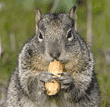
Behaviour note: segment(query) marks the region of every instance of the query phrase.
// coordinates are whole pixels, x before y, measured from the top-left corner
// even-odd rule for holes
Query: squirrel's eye
[[[73,39],[73,35],[71,30],[69,30],[67,34],[67,37],[68,41],[72,41]]]
[[[38,39],[41,43],[43,40],[43,36],[40,30],[39,32]]]

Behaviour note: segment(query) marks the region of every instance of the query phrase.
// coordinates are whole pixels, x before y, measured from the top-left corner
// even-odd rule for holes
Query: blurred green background
[[[17,58],[20,51],[27,40],[32,37],[35,33],[35,13],[34,6],[36,6],[41,10],[43,14],[48,13],[54,9],[53,13],[54,12],[58,13],[63,12],[64,12],[68,13],[71,8],[73,5],[77,5],[77,16],[78,30],[81,35],[84,39],[86,42],[87,40],[87,0],[0,0],[0,39],[1,43],[0,44],[2,48],[3,52],[0,57],[0,87],[6,87],[5,85],[8,81],[9,77],[12,73],[14,69],[17,64]],[[110,1],[108,0],[91,0],[92,8],[92,44],[91,49],[94,55],[95,63],[95,73],[96,71],[101,94],[101,107],[110,107],[110,34],[110,25]],[[0,89],[0,99],[2,96],[2,92]],[[55,5],[55,10],[54,8]]]

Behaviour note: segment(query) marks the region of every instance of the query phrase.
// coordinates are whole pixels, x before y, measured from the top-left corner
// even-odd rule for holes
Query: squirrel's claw
[[[41,71],[43,72],[40,72],[38,79],[38,83],[39,87],[45,90],[45,83],[47,82],[51,82],[52,79],[57,79],[58,77],[54,74],[50,72],[45,71]]]
[[[57,76],[53,74],[53,73],[45,71],[42,71],[39,75],[39,80],[43,82],[49,82],[53,79],[56,78],[52,76]]]
[[[65,89],[69,88],[72,83],[73,83],[73,79],[70,73],[68,72],[65,72],[61,73],[57,73],[61,75],[61,77],[58,77],[59,82],[61,85],[61,89]]]

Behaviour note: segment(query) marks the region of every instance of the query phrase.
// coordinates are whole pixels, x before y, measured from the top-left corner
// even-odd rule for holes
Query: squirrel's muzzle
[[[50,56],[55,59],[57,59],[60,55],[61,53],[57,51],[56,52],[52,51],[54,52],[50,52]]]
[[[50,56],[55,59],[59,58],[61,54],[61,46],[58,41],[53,43],[48,44],[49,48],[49,50],[48,51]]]

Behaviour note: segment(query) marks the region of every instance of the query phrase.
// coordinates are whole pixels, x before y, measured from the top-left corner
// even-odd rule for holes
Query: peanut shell
[[[53,80],[52,78],[52,81],[47,83],[45,83],[45,85],[47,92],[48,95],[53,95],[57,94],[60,89],[60,85],[58,81],[57,80]],[[58,73],[62,73],[63,71],[64,66],[61,61],[54,60],[54,61],[49,64],[48,71],[51,72],[59,77],[61,76],[56,74]]]

